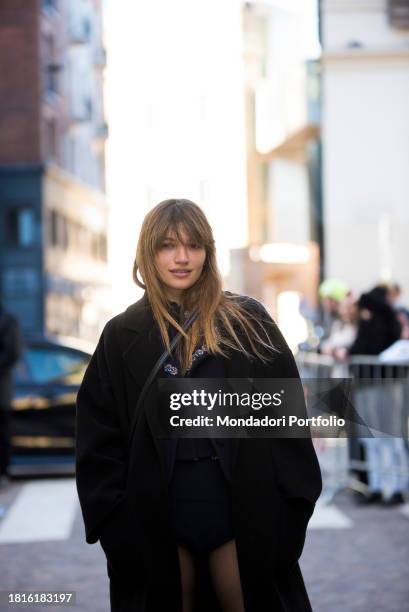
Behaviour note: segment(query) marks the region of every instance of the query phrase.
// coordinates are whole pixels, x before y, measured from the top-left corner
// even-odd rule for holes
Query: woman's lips
[[[171,270],[170,272],[175,276],[179,278],[184,278],[188,276],[191,272],[190,270]]]

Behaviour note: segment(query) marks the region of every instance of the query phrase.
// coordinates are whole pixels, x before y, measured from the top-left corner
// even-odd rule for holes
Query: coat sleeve
[[[320,468],[308,427],[304,427],[301,437],[281,438],[272,438],[272,448],[274,464],[278,481],[284,497],[301,497],[306,499],[314,505],[322,491],[322,481]],[[289,348],[271,367],[272,375],[277,378],[291,378],[291,384],[295,386],[292,396],[297,405],[293,412],[302,418],[307,415],[302,384],[294,358]]]
[[[280,494],[279,498],[280,512],[277,546],[279,551],[276,570],[279,575],[288,576],[296,567],[304,547],[308,523],[313,513],[316,502],[322,490],[322,479],[318,461],[308,428],[306,437],[272,438],[270,446],[273,466]],[[272,358],[268,365],[260,366],[259,376],[267,378],[291,379],[292,390],[291,397],[296,403],[295,411],[299,417],[307,414],[303,389],[297,366],[293,355],[278,327],[263,306],[257,302],[256,307],[261,321],[267,332],[272,345],[278,351],[272,351]]]
[[[110,346],[107,337],[108,322],[101,336],[87,368],[77,396],[76,411],[76,483],[85,525],[87,543],[94,543],[99,539],[101,527],[108,516],[124,497],[127,467],[125,442],[121,433],[118,413],[108,363],[108,356],[112,359],[115,355],[115,346]]]
[[[271,447],[275,472],[280,489],[285,498],[304,498],[314,505],[322,490],[322,481],[320,468],[308,427],[306,428],[307,434],[303,433],[303,437],[279,438],[271,438]],[[256,310],[273,346],[278,351],[272,351],[271,360],[268,364],[259,366],[258,377],[291,379],[291,383],[294,387],[292,395],[296,403],[296,412],[298,416],[307,416],[303,388],[299,373],[293,354],[278,327],[262,304],[254,300],[253,303]]]

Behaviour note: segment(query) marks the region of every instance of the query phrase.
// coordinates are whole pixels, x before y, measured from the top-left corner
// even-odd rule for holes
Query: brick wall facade
[[[40,106],[41,102],[40,87],[39,38],[39,0],[2,0],[0,4],[0,164],[38,163],[41,158],[40,127]]]

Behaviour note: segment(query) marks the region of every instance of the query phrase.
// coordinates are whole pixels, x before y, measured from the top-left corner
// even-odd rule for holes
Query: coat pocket
[[[125,498],[113,509],[102,526],[100,536],[100,543],[106,556],[108,564],[108,570],[110,577],[126,579],[132,574],[141,576],[143,573],[143,557],[137,541],[136,526],[136,517],[131,517],[131,513],[128,500]],[[137,568],[138,572],[134,573]]]
[[[280,523],[279,542],[278,565],[277,569],[280,574],[286,574],[291,572],[295,567],[303,551],[308,523],[313,513],[315,505],[304,497],[280,497]]]
[[[127,500],[123,499],[113,509],[105,520],[100,530],[100,542],[105,552],[113,551],[117,551],[121,549],[129,536],[128,529],[128,509]]]

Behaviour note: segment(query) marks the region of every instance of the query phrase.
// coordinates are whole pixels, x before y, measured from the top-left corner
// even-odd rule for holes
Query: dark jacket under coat
[[[172,479],[176,457],[190,458],[200,456],[217,456],[219,461],[219,465],[227,480],[231,482],[232,472],[232,463],[231,440],[221,438],[213,439],[186,439],[171,438],[162,440],[163,451],[166,470],[167,481],[169,486]],[[224,379],[226,374],[225,370],[223,357],[219,355],[210,355],[206,350],[202,355],[196,358],[189,369],[189,373],[185,375],[190,378],[213,379]],[[177,372],[172,375],[165,372],[165,377],[172,379],[172,378],[181,376],[179,371],[180,365],[172,355],[172,359],[167,359],[166,364],[170,364],[177,368]],[[170,327],[169,332],[170,341],[177,333],[174,328]],[[180,324],[178,310],[173,309],[172,314]]]
[[[401,325],[397,317],[397,313],[387,301],[386,290],[384,287],[376,287],[367,293],[362,294],[358,301],[358,306],[359,312],[365,311],[369,311],[369,318],[360,317],[356,338],[349,350],[350,355],[377,355],[388,348],[401,337]]]
[[[151,386],[138,415],[133,414],[143,385],[162,350],[146,293],[143,298],[109,321],[104,329],[86,372],[78,394],[76,468],[77,485],[85,526],[87,543],[94,543],[99,539],[106,554],[110,581],[111,609],[115,612],[181,612],[180,573],[176,543],[168,522],[166,473],[162,447],[155,435],[155,385]],[[298,563],[304,544],[306,528],[322,486],[319,464],[310,438],[265,439],[234,439],[232,488],[233,518],[238,558],[246,611],[307,612],[311,609]],[[242,352],[230,350],[225,362],[226,378],[297,378],[298,371],[292,354],[279,330],[262,305],[255,300],[241,296],[244,307],[264,320],[274,345],[280,349],[272,363],[266,364],[254,357],[249,359]],[[219,607],[209,587],[196,604],[195,612],[218,612]],[[137,423],[131,445],[129,441],[130,424],[136,415]]]
[[[22,354],[22,340],[20,326],[17,319],[10,313],[6,312],[0,304],[0,409],[10,410],[11,406],[13,394],[12,375],[12,368],[16,365]]]

